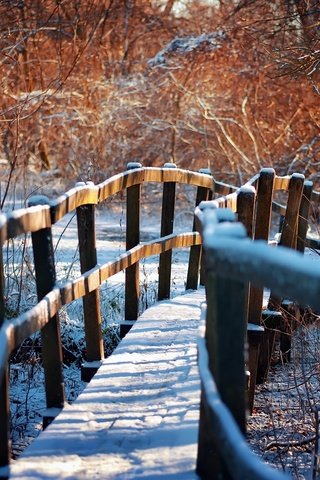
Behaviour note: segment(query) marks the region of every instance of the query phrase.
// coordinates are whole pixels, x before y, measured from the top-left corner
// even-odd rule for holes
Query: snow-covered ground
[[[164,301],[144,312],[132,329],[110,357],[106,360],[85,390],[71,406],[65,408],[57,418],[23,454],[20,459],[12,464],[11,471],[12,478],[31,480],[55,478],[66,479],[141,479],[172,478],[186,480],[198,478],[195,472],[197,449],[200,392],[200,385],[197,364],[197,340],[200,312],[200,304],[204,299],[204,289],[177,297],[170,301]]]

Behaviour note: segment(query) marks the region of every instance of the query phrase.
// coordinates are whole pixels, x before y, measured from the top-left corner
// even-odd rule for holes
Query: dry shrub
[[[14,2],[2,1],[0,18],[1,38],[1,104],[2,144],[0,148],[2,180],[13,183],[22,172],[37,174],[32,180],[39,182],[39,172],[48,172],[45,178],[64,178],[62,189],[79,179],[99,181],[111,174],[123,170],[128,161],[139,160],[145,165],[161,165],[170,160],[185,168],[210,167],[216,177],[239,183],[253,174],[262,166],[276,165],[284,173],[293,168],[317,180],[319,113],[317,107],[316,76],[306,68],[291,73],[287,65],[290,51],[292,62],[297,58],[296,51],[306,42],[302,30],[297,37],[296,17],[286,9],[286,2],[241,2],[242,8],[232,1],[219,2],[214,6],[199,2],[190,2],[179,14],[175,13],[174,2],[165,2],[162,6],[146,0],[124,1],[82,1],[27,0]],[[162,61],[155,60],[163,53]],[[278,66],[284,66],[279,75]]]

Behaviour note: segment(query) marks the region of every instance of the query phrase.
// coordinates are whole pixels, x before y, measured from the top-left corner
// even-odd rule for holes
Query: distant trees
[[[72,183],[78,178],[99,180],[107,174],[124,167],[127,161],[136,158],[148,165],[173,161],[181,166],[193,168],[210,166],[216,176],[235,181],[250,175],[263,165],[277,164],[284,172],[292,164],[317,180],[319,115],[317,106],[319,89],[319,10],[316,0],[277,0],[273,2],[254,0],[207,2],[196,0],[184,3],[173,0],[158,2],[151,0],[0,0],[0,67],[1,71],[0,124],[0,171],[4,180],[14,182],[18,168],[26,173],[26,179],[34,173],[63,176]]]

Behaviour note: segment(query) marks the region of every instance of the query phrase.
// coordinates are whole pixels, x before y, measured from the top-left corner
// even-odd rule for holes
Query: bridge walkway
[[[26,450],[19,459],[10,465],[10,478],[19,479],[122,479],[196,479],[195,468],[197,449],[200,393],[200,384],[197,363],[197,341],[200,313],[200,305],[205,299],[204,288],[167,300],[159,302],[144,312],[111,356],[105,360],[92,380],[72,405],[67,405],[54,421]]]

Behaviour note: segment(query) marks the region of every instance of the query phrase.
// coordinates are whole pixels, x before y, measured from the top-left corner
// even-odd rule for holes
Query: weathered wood
[[[241,431],[245,432],[246,426],[245,370],[244,347],[246,332],[245,302],[246,298],[246,287],[244,282],[221,277],[211,271],[207,274],[206,289],[207,307],[206,330],[206,342],[209,355],[209,368],[212,373],[222,400],[231,411]]]
[[[291,176],[290,175],[282,176],[278,176],[276,175],[274,179],[274,189],[275,191],[282,190],[286,191],[288,190]]]
[[[99,188],[91,182],[83,183],[85,182],[79,182],[77,186],[60,196],[56,199],[50,202],[51,212],[51,220],[53,224],[65,216],[66,214],[71,212],[80,206],[89,204],[96,205],[98,202]]]
[[[306,242],[308,227],[308,223],[311,204],[311,200],[313,185],[312,181],[305,181],[304,183],[303,192],[300,205],[298,226],[297,243],[297,250],[304,253]]]
[[[229,239],[224,236],[220,239],[203,237],[204,246],[211,252],[206,259],[207,269],[221,270],[221,275],[250,281],[260,287],[272,288],[276,295],[294,300],[303,305],[307,305],[316,310],[320,310],[320,300],[319,296],[320,286],[320,273],[314,267],[314,262],[300,253],[284,247],[271,248],[267,243],[251,241],[247,239]],[[228,229],[224,227],[225,233],[228,234]]]
[[[256,191],[254,187],[249,185],[240,188],[237,198],[237,212],[238,220],[245,226],[248,236],[252,239],[254,231],[254,217],[255,209]],[[251,373],[255,368],[254,362],[256,359],[256,352],[259,347],[261,332],[257,333],[256,329],[247,329],[247,339],[249,347],[248,356],[246,360],[248,364],[248,368]],[[247,322],[248,316],[250,283],[245,283],[245,317]],[[253,399],[252,392],[250,389],[250,378],[249,380],[248,399],[249,411],[252,411],[253,405]]]
[[[81,205],[101,203],[111,196],[131,186],[148,182],[170,182],[183,183],[213,189],[216,194],[225,195],[227,196],[238,189],[237,187],[206,178],[205,174],[179,169],[174,170],[152,167],[140,168],[129,171],[116,175],[96,186],[87,186],[77,187],[67,192],[56,199],[50,202],[50,213],[44,212],[39,215],[37,209],[20,209],[12,213],[8,220],[8,233],[6,233],[5,238],[13,238],[19,235],[40,229],[45,228],[61,219],[65,214],[69,213]],[[282,189],[287,191],[289,183],[290,176],[282,177],[275,176],[274,190]],[[224,202],[225,206],[230,207],[234,204],[235,199],[231,196],[231,200],[219,199],[219,201]],[[312,191],[312,200],[317,202],[320,197],[319,192]],[[256,185],[258,176],[256,175],[246,183],[249,185]]]
[[[212,478],[218,478],[219,473],[221,478],[229,479],[225,464],[222,462],[219,450],[219,445],[216,444],[216,434],[215,429],[210,428],[208,418],[208,402],[205,390],[204,379],[201,377],[201,391],[200,402],[199,421],[198,442],[196,472],[203,480],[209,480]],[[203,304],[201,309],[200,338],[198,341],[198,359],[199,369],[205,370],[208,377],[212,378],[212,373],[209,366],[209,358],[207,342],[205,338],[206,328],[207,304]]]
[[[296,173],[292,174],[289,185],[288,194],[286,213],[284,220],[279,244],[291,248],[296,248],[297,236],[298,223],[299,217],[300,205],[302,197],[304,185],[304,175]]]
[[[41,229],[46,228],[50,228],[51,225],[50,210],[49,204],[45,205],[33,206],[29,208],[25,208],[16,210],[7,215],[7,229],[6,233],[7,239],[14,238],[22,234],[29,232],[35,232]]]
[[[175,182],[165,182],[163,186],[162,211],[161,218],[161,237],[163,237],[172,234],[173,230],[174,220],[175,198],[176,184]],[[171,274],[172,250],[169,250],[160,254],[159,263],[159,275],[158,296],[158,300],[170,298],[171,282]],[[169,164],[165,164],[165,168],[172,169],[176,169],[176,165],[171,163]]]
[[[295,249],[297,245],[297,240],[299,216],[300,207],[304,185],[304,176],[301,174],[293,174],[290,178],[286,211],[285,217],[283,219],[280,240],[277,245]],[[281,300],[271,290],[271,292],[268,304],[268,309],[276,310],[280,308]]]
[[[188,267],[186,286],[186,290],[191,289],[198,289],[199,275],[200,265],[202,254],[202,247],[199,245],[195,245],[190,248]],[[207,201],[209,199],[209,195],[210,189],[203,187],[198,187],[196,197],[195,208],[203,201]],[[210,170],[206,169],[202,169],[198,172],[204,174],[211,175]],[[194,217],[193,224],[193,231],[196,231],[196,221]]]
[[[134,185],[151,182],[157,182],[161,183],[170,182],[181,183],[190,185],[201,186],[208,188],[212,188],[212,179],[207,177],[207,175],[187,170],[166,168],[150,167],[136,167],[133,169],[114,176],[98,185],[99,191],[99,202],[105,201],[108,197]]]
[[[256,192],[254,188],[249,186],[245,186],[240,188],[237,197],[237,210],[238,220],[245,226],[247,233],[250,238],[253,238],[254,224],[254,216],[255,204]]]
[[[57,313],[62,306],[72,302],[95,290],[110,277],[132,265],[143,258],[160,254],[160,253],[173,248],[186,248],[192,245],[201,243],[201,238],[198,232],[191,232],[184,234],[172,235],[167,237],[139,245],[119,256],[117,260],[105,264],[94,268],[72,281],[68,281],[62,286],[55,288],[44,297],[38,304],[15,319],[6,322],[6,330],[1,330],[0,337],[0,346],[5,345],[10,340],[10,352],[17,347],[28,337],[33,334],[48,323],[51,317]],[[0,363],[0,372],[5,367],[8,356],[2,356],[4,350],[1,350]]]
[[[51,317],[49,322],[41,329],[42,353],[42,358],[44,370],[47,408],[54,408],[61,409],[65,403],[63,373],[62,366],[63,364],[59,320],[58,313]],[[56,280],[54,253],[51,228],[48,227],[32,233],[32,239],[38,301],[54,288]],[[29,199],[29,206],[49,204],[49,200],[45,197],[36,196]]]
[[[282,315],[281,322],[279,326],[280,332],[280,348],[281,360],[285,363],[290,362],[291,358],[292,338],[292,334],[295,327],[296,320],[299,324],[300,320],[299,308],[293,301],[285,299],[281,303],[281,311]]]
[[[279,245],[291,248],[296,248],[298,231],[299,215],[304,184],[304,176],[300,174],[293,174],[290,178],[288,188],[288,197],[285,215],[282,222],[281,235]],[[279,323],[274,325],[272,329],[266,328],[264,340],[260,347],[257,374],[257,383],[264,381],[267,375],[272,355],[275,335],[275,329],[280,329],[282,324],[282,315],[277,315],[277,311],[280,311],[281,299],[279,298],[271,291],[267,309],[276,311],[272,322],[278,319]],[[290,342],[289,338],[286,334],[286,340]]]
[[[257,187],[256,208],[255,217],[254,240],[268,240],[270,228],[272,207],[272,199],[275,180],[275,171],[269,168],[261,169]],[[259,288],[250,284],[249,291],[248,318],[248,323],[259,325],[261,324],[261,316],[263,300],[263,288]],[[249,345],[249,360],[250,380],[248,394],[248,402],[250,411],[252,411],[254,401],[254,397],[258,365],[259,351],[260,345],[252,341]]]
[[[254,187],[248,185],[240,188],[237,197],[237,213],[238,219],[245,227],[248,235],[251,239],[253,237],[254,225],[255,202],[256,198],[256,191]],[[249,283],[246,286],[246,318],[248,318],[249,298]],[[248,337],[250,334],[248,332]]]
[[[140,183],[127,188],[127,202],[126,225],[126,249],[128,250],[139,244],[140,240],[140,204],[141,188]],[[125,288],[125,320],[135,320],[138,318],[140,290],[139,281],[139,261],[138,261],[126,269]],[[142,166],[136,162],[130,162],[127,167],[128,170],[139,170]]]
[[[197,471],[204,480],[233,478],[235,480],[284,480],[289,478],[286,475],[271,468],[264,463],[252,452],[229,410],[222,402],[208,366],[208,353],[203,339],[198,340],[198,358],[199,370],[201,381],[201,405],[203,414],[201,418],[205,421],[203,430],[200,423],[200,431],[208,436],[211,434],[213,450],[206,451],[201,449],[199,444],[197,464]],[[206,459],[212,459],[212,455],[217,455],[218,452],[223,460],[223,464],[229,471],[223,470],[222,464],[205,463]],[[204,453],[207,453],[207,457],[203,458]]]
[[[232,279],[220,277],[218,271],[208,270],[206,274],[206,294],[207,304],[205,337],[208,354],[208,365],[215,382],[223,403],[229,408],[240,430],[244,433],[246,426],[245,370],[244,347],[246,328],[246,298],[247,288],[245,283]],[[205,412],[205,400],[202,395],[202,404],[200,410],[199,439],[197,467],[197,473],[204,479],[217,478],[231,478],[226,470],[226,465],[221,460],[221,455],[217,458],[217,446],[214,438],[208,429]],[[205,254],[209,254],[206,249]]]
[[[223,183],[215,180],[213,176],[212,178],[213,180],[212,191],[213,189],[213,194],[222,195],[228,195],[234,192],[238,189],[238,187]],[[213,174],[211,173],[210,173],[211,175]]]
[[[84,321],[85,329],[86,353],[86,358],[87,362],[94,362],[101,361],[104,357],[104,353],[101,326],[101,314],[99,288],[83,296]],[[95,215],[95,204],[88,204],[77,207],[77,219],[79,244],[80,266],[82,274],[93,268],[97,265],[96,240]],[[90,381],[93,375],[91,367],[89,370],[82,366],[82,381]]]

